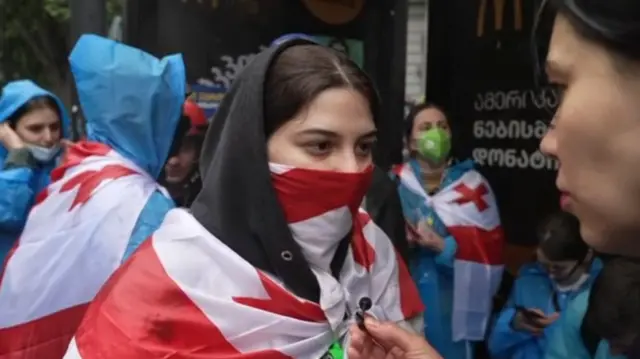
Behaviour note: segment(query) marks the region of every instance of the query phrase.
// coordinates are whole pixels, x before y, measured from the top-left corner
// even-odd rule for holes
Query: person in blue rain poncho
[[[159,227],[168,211],[175,206],[168,193],[156,182],[167,158],[178,149],[190,126],[189,119],[182,115],[186,84],[185,68],[180,55],[173,55],[160,60],[140,50],[94,35],[83,35],[70,54],[69,62],[86,122],[86,139],[66,146],[64,160],[52,173],[51,185],[39,196],[27,220],[15,250],[7,259],[0,278],[0,357],[18,355],[41,358],[62,357],[88,304],[111,274]],[[75,313],[65,316],[59,313]]]
[[[81,38],[69,58],[86,124],[87,140],[106,144],[120,154],[132,161],[154,178],[158,178],[167,159],[178,151],[190,125],[188,118],[181,115],[186,93],[186,75],[182,59],[178,56],[168,57],[161,61],[150,55],[141,51],[98,36],[86,35]],[[164,193],[156,191],[150,198],[139,216],[133,231],[128,249],[125,254],[126,259],[160,225],[166,213],[174,207],[174,202]],[[107,57],[104,53],[113,54]]]
[[[606,257],[604,267],[594,282],[590,291],[583,292],[570,304],[566,314],[561,318],[556,329],[550,339],[546,353],[545,359],[629,359],[640,357],[640,344],[638,340],[640,333],[640,261],[634,258],[618,256]]]
[[[407,229],[407,237],[413,247],[409,262],[411,274],[419,289],[422,300],[426,307],[424,317],[426,338],[445,359],[468,359],[474,356],[474,343],[484,340],[488,322],[491,317],[493,297],[497,290],[502,276],[502,251],[504,237],[493,193],[488,183],[475,169],[472,161],[455,162],[450,158],[451,132],[445,113],[439,108],[431,104],[419,104],[409,113],[406,123],[406,144],[411,154],[409,161],[393,168],[392,175],[400,179],[398,188]]]
[[[579,222],[573,215],[563,212],[551,214],[540,226],[538,236],[540,243],[537,251],[538,261],[523,265],[506,305],[498,315],[493,325],[488,344],[489,351],[493,359],[542,359],[549,339],[560,317],[564,315],[571,300],[584,292],[588,292],[592,284],[602,267],[600,260],[594,257],[593,253],[582,239],[579,232]]]
[[[4,262],[5,257],[19,236],[35,197],[50,182],[50,172],[57,163],[61,152],[61,140],[69,137],[70,120],[61,101],[54,95],[38,86],[30,80],[19,80],[7,84],[2,90],[0,101],[0,194],[0,263]]]

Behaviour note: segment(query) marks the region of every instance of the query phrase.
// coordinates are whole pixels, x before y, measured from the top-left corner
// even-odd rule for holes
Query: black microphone
[[[371,309],[372,305],[372,300],[368,297],[363,297],[359,300],[358,305],[359,309],[356,312],[355,316],[356,318],[356,322],[358,326],[361,330],[366,332],[366,328],[364,324],[365,316],[365,312]]]

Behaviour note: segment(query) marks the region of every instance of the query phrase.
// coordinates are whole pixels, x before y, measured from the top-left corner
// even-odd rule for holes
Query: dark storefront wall
[[[522,262],[522,248],[536,245],[535,226],[545,215],[558,208],[558,194],[554,186],[556,162],[544,157],[538,150],[539,141],[544,134],[556,101],[555,93],[549,88],[538,89],[534,84],[533,61],[531,46],[531,30],[537,6],[536,1],[526,0],[431,0],[428,64],[428,99],[442,105],[450,112],[456,137],[454,145],[457,157],[474,159],[495,190],[510,247],[507,253],[507,261],[513,265]],[[504,3],[503,11],[494,12],[496,6]],[[487,5],[483,15],[482,4]]]
[[[249,62],[254,54],[280,36],[287,33],[301,33],[361,41],[362,45],[365,69],[375,81],[383,101],[383,117],[379,128],[391,139],[381,145],[384,156],[378,159],[384,163],[400,160],[401,148],[401,120],[403,115],[406,38],[406,0],[240,0],[234,1],[212,0],[128,0],[125,30],[125,42],[160,56],[172,53],[182,53],[186,64],[189,83],[204,82],[228,88],[241,69]],[[314,3],[326,10],[319,16],[314,16],[305,3]],[[341,8],[340,2],[348,5],[343,16],[333,10]],[[336,24],[339,20],[353,19],[345,24]],[[349,6],[354,6],[356,10],[348,10]]]

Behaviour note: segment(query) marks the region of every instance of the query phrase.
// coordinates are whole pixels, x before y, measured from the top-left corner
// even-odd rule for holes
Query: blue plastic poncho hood
[[[154,177],[158,176],[164,164],[173,141],[174,133],[180,118],[185,97],[186,77],[185,68],[181,55],[170,55],[161,60],[141,50],[94,35],[82,35],[72,51],[69,59],[81,106],[86,119],[87,139],[107,144],[115,150],[135,163]]]
[[[54,99],[58,106],[61,118],[63,134],[64,138],[70,138],[70,119],[66,111],[64,106],[58,97],[40,87],[30,80],[19,80],[8,83],[2,90],[2,96],[0,99],[0,123],[7,121],[18,109],[34,98],[46,96]],[[0,169],[8,151],[0,144]]]

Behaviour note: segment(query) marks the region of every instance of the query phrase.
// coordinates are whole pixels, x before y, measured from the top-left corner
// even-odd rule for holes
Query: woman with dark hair
[[[602,265],[581,237],[579,231],[579,222],[574,216],[565,212],[559,212],[551,215],[541,224],[538,233],[539,243],[537,252],[538,262],[526,264],[522,266],[507,303],[494,322],[488,344],[491,357],[495,359],[543,359],[549,336],[557,320],[565,311],[569,302],[579,294],[589,290]]]
[[[69,135],[70,120],[60,100],[54,95],[28,80],[10,82],[2,90],[3,95],[0,99],[0,191],[2,195],[0,199],[0,264],[4,262],[5,257],[21,233],[29,211],[33,204],[36,195],[49,184],[51,171],[55,166],[61,153],[61,140]]]
[[[503,268],[502,250],[504,237],[493,192],[485,179],[475,170],[472,160],[455,163],[451,157],[451,129],[446,115],[439,107],[428,103],[415,106],[409,113],[406,122],[405,140],[410,153],[409,161],[393,168],[393,175],[398,177],[400,184],[398,188],[407,225],[408,239],[414,246],[410,259],[410,269],[414,280],[418,285],[423,302],[428,309],[425,313],[425,336],[446,359],[471,358],[474,352],[473,342],[483,340],[492,309],[493,297],[499,286]]]
[[[378,102],[370,79],[347,56],[304,40],[294,39],[262,51],[243,71],[225,97],[208,130],[200,159],[203,187],[189,211],[181,209],[171,210],[162,225],[109,280],[89,309],[68,353],[68,358],[89,357],[130,358],[154,357],[211,358],[341,358],[355,324],[368,315],[409,328],[421,326],[422,303],[407,271],[398,259],[388,238],[358,208],[370,183],[372,162],[371,147],[375,144]]]
[[[546,73],[549,81],[558,87],[563,95],[548,132],[541,142],[541,150],[548,155],[557,158],[560,164],[556,183],[562,194],[561,207],[579,217],[582,236],[598,252],[640,258],[640,172],[636,169],[640,161],[640,100],[640,2],[633,0],[553,0],[545,2],[556,14],[546,59]],[[564,332],[558,331],[558,345],[554,346],[549,358],[581,358],[580,354],[572,352],[569,332],[581,326],[567,318],[562,320]],[[608,342],[602,341],[597,349],[597,357],[608,356]],[[588,301],[584,298],[574,302],[576,312],[585,312]],[[629,336],[640,338],[636,329]],[[620,293],[609,293],[608,296],[616,296]]]
[[[542,139],[541,148],[547,155],[556,157],[560,163],[557,184],[562,194],[562,206],[579,217],[584,240],[596,250],[606,253],[640,257],[638,238],[640,231],[640,172],[633,170],[640,161],[640,122],[637,117],[640,112],[640,43],[640,2],[632,0],[554,0],[549,4],[558,11],[553,29],[546,62],[546,70],[549,81],[561,89],[563,96],[547,135]]]
[[[403,261],[408,262],[408,244],[406,240],[405,223],[400,202],[400,199],[396,189],[397,185],[395,181],[388,177],[387,169],[381,168],[378,162],[374,164],[371,183],[362,207],[367,211],[376,225],[380,227],[391,240],[396,250],[400,255]],[[292,34],[286,34],[273,41],[272,46],[278,46],[282,43],[294,39],[301,39],[309,41],[316,42],[313,38],[307,35],[294,33]]]

